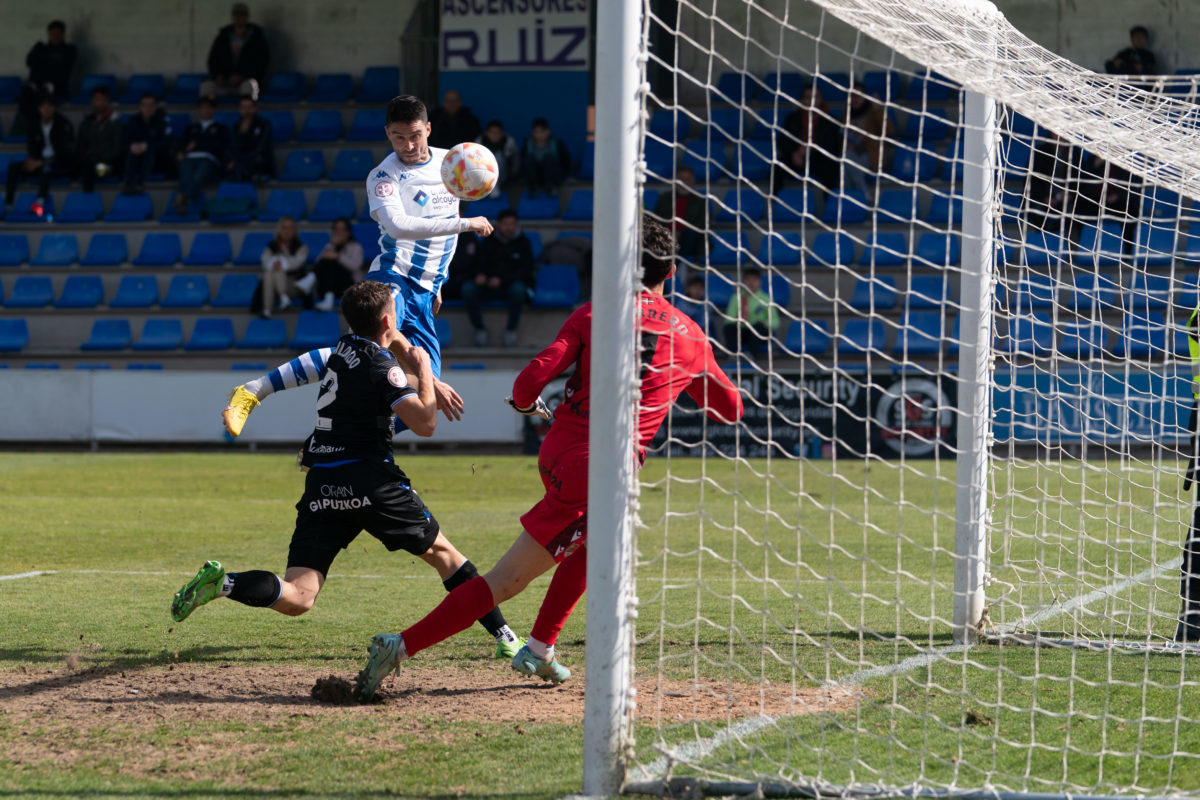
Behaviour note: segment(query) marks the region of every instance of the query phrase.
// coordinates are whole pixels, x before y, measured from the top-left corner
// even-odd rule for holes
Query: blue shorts
[[[434,324],[433,303],[437,294],[414,284],[404,276],[388,271],[375,271],[367,274],[364,279],[377,281],[389,286],[394,300],[398,330],[413,344],[421,347],[427,351],[430,357],[432,371],[435,377],[440,378],[441,363],[440,344]]]

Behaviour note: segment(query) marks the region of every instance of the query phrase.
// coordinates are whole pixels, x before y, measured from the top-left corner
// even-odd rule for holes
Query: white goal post
[[[1029,41],[988,0],[606,0],[597,7],[593,316],[592,393],[584,794],[644,793],[665,796],[1200,797],[1200,680],[1191,664],[1200,654],[1200,596],[1194,635],[1185,618],[1195,488],[1180,488],[1194,449],[1187,414],[1194,395],[1187,322],[1200,297],[1200,109],[1195,78],[1129,79],[1090,72]],[[672,226],[682,247],[669,298],[707,330],[722,366],[744,392],[746,418],[722,427],[685,399],[669,415],[640,474],[631,459],[639,375],[635,321],[639,220],[644,212]]]

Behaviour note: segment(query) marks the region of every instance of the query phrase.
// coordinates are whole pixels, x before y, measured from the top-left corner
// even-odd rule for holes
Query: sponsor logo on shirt
[[[374,175],[374,178],[379,180],[386,179],[390,176],[385,171],[381,170]]]
[[[314,441],[310,439],[309,444],[309,452],[316,454],[330,454],[343,452],[345,449],[344,447],[327,445],[316,445]]]
[[[413,199],[419,206],[424,207],[428,202],[430,197],[424,190],[418,190]]]

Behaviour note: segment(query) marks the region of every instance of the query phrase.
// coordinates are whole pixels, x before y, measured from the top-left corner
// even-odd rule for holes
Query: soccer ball
[[[444,185],[450,193],[461,199],[469,201],[477,200],[487,196],[494,188],[498,179],[498,165],[491,151],[482,144],[466,142],[459,144],[448,150],[441,164],[441,175]]]

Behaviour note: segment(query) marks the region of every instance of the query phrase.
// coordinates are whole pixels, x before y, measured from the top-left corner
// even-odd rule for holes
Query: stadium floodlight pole
[[[611,796],[619,793],[625,774],[625,754],[632,697],[631,653],[632,633],[632,499],[635,488],[633,440],[638,384],[635,343],[635,305],[637,278],[634,271],[640,249],[636,173],[641,125],[641,0],[605,0],[597,9],[596,84],[596,161],[595,194],[598,199],[593,224],[594,241],[604,244],[595,250],[592,282],[593,325],[591,361],[591,385],[600,389],[592,393],[589,436],[587,614],[583,789],[588,796]]]
[[[987,494],[990,458],[991,380],[995,248],[994,233],[994,203],[996,102],[988,96],[968,89],[964,109],[964,188],[958,397],[954,601],[954,642],[967,645],[977,640],[984,610],[989,505]]]

